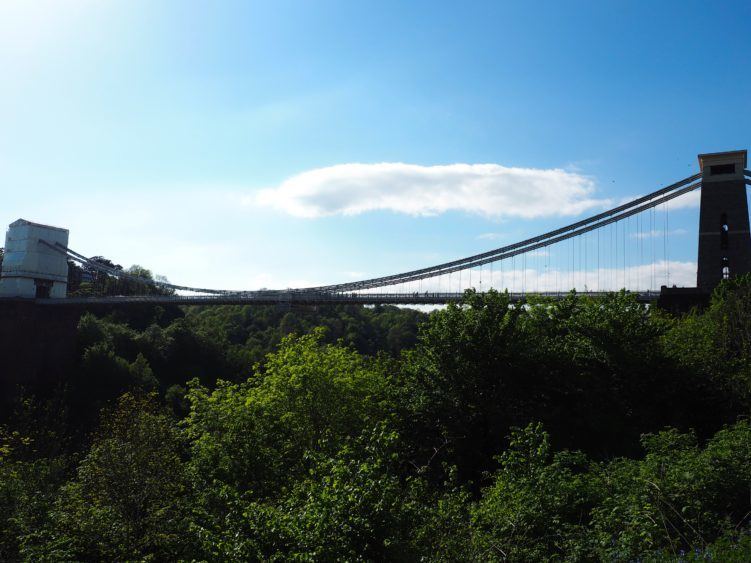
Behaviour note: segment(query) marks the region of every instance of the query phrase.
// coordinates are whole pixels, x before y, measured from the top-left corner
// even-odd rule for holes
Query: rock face
[[[20,385],[26,387],[53,386],[62,381],[65,373],[70,372],[76,361],[76,351],[77,326],[82,311],[75,307],[52,307],[36,304],[34,300],[14,299],[0,299],[0,400],[9,396],[12,389]]]

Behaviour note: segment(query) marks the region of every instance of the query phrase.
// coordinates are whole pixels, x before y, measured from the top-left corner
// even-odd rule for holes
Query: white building
[[[52,244],[59,243],[67,247],[69,232],[65,229],[35,223],[20,219],[9,225],[6,235],[4,254],[0,276],[0,297],[51,298],[62,298],[66,297],[68,269],[67,256],[41,243],[40,239]]]

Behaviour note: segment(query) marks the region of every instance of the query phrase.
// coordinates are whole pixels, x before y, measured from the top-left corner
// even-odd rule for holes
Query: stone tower
[[[57,242],[65,246],[68,244],[68,230],[19,219],[10,225],[6,234],[4,254],[0,276],[0,297],[47,298],[65,298],[67,290],[68,265],[66,256],[39,242],[43,240],[53,244]]]
[[[700,210],[697,285],[701,290],[710,291],[725,278],[733,277],[739,274],[751,272],[751,235],[749,231],[749,219],[744,170],[747,165],[747,150],[698,155],[702,177],[701,200]]]

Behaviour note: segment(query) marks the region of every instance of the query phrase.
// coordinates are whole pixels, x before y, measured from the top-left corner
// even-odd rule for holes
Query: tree
[[[0,455],[0,561],[19,561],[23,559],[22,553],[26,548],[39,540],[41,531],[46,529],[50,523],[50,517],[59,488],[69,475],[70,461],[66,457],[50,458],[43,458],[31,461],[14,460]]]
[[[251,491],[259,499],[278,492],[282,486],[305,471],[304,453],[317,450],[335,451],[343,437],[358,435],[366,427],[382,418],[388,410],[384,391],[385,379],[372,361],[367,361],[357,353],[340,346],[323,344],[323,330],[316,330],[312,334],[300,337],[290,336],[284,339],[278,352],[269,355],[265,370],[257,373],[244,384],[220,382],[213,392],[193,382],[188,395],[191,403],[191,411],[187,421],[187,431],[192,440],[196,470],[208,480],[215,479],[230,484],[241,492]]]
[[[586,456],[579,453],[562,452],[552,453],[548,435],[539,424],[530,424],[525,429],[513,431],[508,449],[498,457],[501,469],[495,474],[493,484],[483,491],[482,499],[474,509],[472,518],[474,551],[475,557],[483,561],[531,561],[564,560],[573,561],[593,559],[587,537],[591,509],[600,500],[595,475]]]
[[[79,465],[76,478],[64,486],[52,512],[50,526],[25,550],[25,556],[32,559],[59,558],[78,560],[93,560],[174,559],[191,551],[188,531],[187,502],[189,490],[185,465],[182,460],[182,438],[174,423],[156,404],[153,397],[140,397],[125,393],[112,411],[104,411],[100,428],[88,453]]]
[[[333,456],[317,453],[312,454],[314,464],[307,476],[296,484],[288,498],[283,501],[284,511],[292,515],[290,525],[295,540],[289,554],[294,559],[331,561],[413,561],[418,559],[411,541],[412,528],[424,516],[419,496],[413,493],[423,490],[415,479],[402,481],[398,449],[398,435],[382,423],[353,440],[347,440]]]
[[[643,460],[615,460],[605,468],[603,476],[604,493],[601,502],[593,511],[593,526],[600,556],[605,559],[636,559],[649,552],[660,553],[667,558],[694,551],[711,552],[711,544],[717,540],[735,543],[751,532],[749,490],[751,486],[751,426],[746,422],[740,422],[717,433],[702,450],[693,434],[681,434],[673,429],[644,436],[642,442],[647,454]]]
[[[406,353],[400,379],[402,388],[400,393],[404,422],[403,433],[414,446],[415,465],[422,466],[432,460],[439,469],[441,460],[459,468],[460,482],[473,481],[493,466],[492,453],[505,436],[508,427],[518,420],[520,405],[516,395],[521,379],[527,379],[527,371],[522,360],[523,341],[517,324],[524,311],[521,305],[511,305],[507,295],[493,292],[483,296],[468,292],[463,304],[449,304],[446,309],[433,314],[421,330],[417,349]]]

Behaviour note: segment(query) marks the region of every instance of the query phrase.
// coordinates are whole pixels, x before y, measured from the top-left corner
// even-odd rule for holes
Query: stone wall
[[[52,387],[61,382],[65,374],[70,372],[76,361],[77,349],[77,327],[82,311],[75,307],[53,307],[36,305],[33,300],[11,299],[0,299],[0,393],[6,398],[12,389],[19,385],[31,388],[41,385]]]

